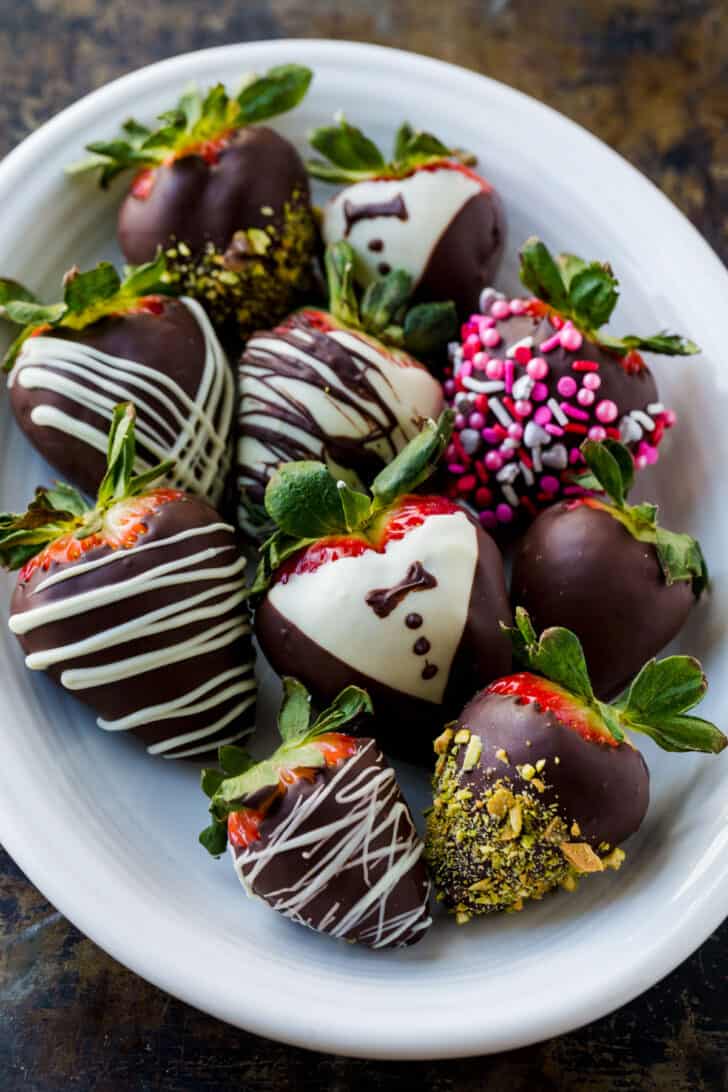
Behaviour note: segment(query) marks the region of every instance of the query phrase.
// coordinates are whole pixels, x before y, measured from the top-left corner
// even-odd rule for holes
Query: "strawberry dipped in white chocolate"
[[[222,853],[228,843],[235,870],[247,894],[262,901],[292,921],[328,935],[376,949],[407,946],[421,940],[430,925],[429,902],[430,885],[423,861],[423,846],[395,776],[375,740],[350,734],[364,714],[373,712],[369,696],[359,688],[348,686],[312,724],[309,694],[297,679],[283,679],[284,696],[279,715],[280,745],[269,758],[257,763],[236,746],[220,749],[221,770],[204,770],[201,785],[211,800],[212,823],[200,836],[200,841],[214,856]]]
[[[356,276],[364,285],[395,268],[405,270],[413,279],[416,297],[423,300],[453,298],[462,319],[475,309],[481,289],[495,278],[503,252],[505,224],[500,198],[490,183],[471,168],[472,157],[464,156],[428,133],[414,131],[406,122],[397,133],[392,161],[387,162],[378,148],[360,131],[342,119],[335,125],[314,130],[309,141],[328,161],[314,160],[307,165],[311,174],[325,181],[345,184],[345,188],[323,207],[322,232],[326,244],[346,239],[357,252]]]
[[[372,483],[373,499],[335,480],[320,463],[287,463],[272,477],[266,492],[266,507],[280,530],[266,545],[255,589],[261,596],[255,610],[255,630],[262,649],[280,675],[295,671],[319,701],[329,701],[342,687],[353,684],[367,688],[376,706],[376,734],[384,749],[415,761],[427,761],[431,739],[469,694],[510,666],[510,646],[500,627],[510,618],[500,554],[492,541],[463,508],[445,498],[411,492],[427,477],[446,440],[449,424],[446,418],[437,425],[432,421]]]
[[[441,383],[417,360],[444,348],[458,328],[454,305],[446,302],[408,306],[412,279],[400,270],[378,278],[361,299],[353,287],[354,252],[347,243],[338,243],[328,248],[325,259],[330,299],[328,311],[305,306],[272,330],[257,332],[248,342],[239,367],[238,477],[241,527],[256,536],[268,521],[262,501],[270,475],[281,463],[306,459],[319,460],[354,487],[366,486],[420,430],[427,419],[438,417],[444,405]]]

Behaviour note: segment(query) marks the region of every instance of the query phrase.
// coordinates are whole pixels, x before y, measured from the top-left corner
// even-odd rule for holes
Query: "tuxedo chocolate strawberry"
[[[123,282],[109,262],[83,273],[73,269],[64,277],[64,301],[48,305],[40,304],[28,290],[11,281],[0,281],[0,314],[24,327],[5,357],[11,405],[19,425],[37,449],[65,479],[88,494],[94,494],[106,470],[107,435],[116,403],[129,400],[137,405],[137,469],[146,471],[161,460],[174,459],[169,484],[219,503],[230,462],[230,439],[235,385],[228,360],[202,307],[195,300],[170,298],[165,261],[161,258],[129,272]]]
[[[202,777],[203,790],[211,797],[212,824],[199,837],[211,854],[221,854],[229,842],[235,870],[248,896],[260,898],[286,917],[317,931],[377,949],[410,945],[420,940],[431,923],[428,907],[430,886],[422,857],[424,849],[395,776],[374,739],[357,737],[341,730],[373,709],[367,693],[355,687],[347,687],[312,724],[309,693],[296,679],[286,678],[279,722],[282,743],[269,759],[257,763],[238,747],[222,747],[220,753],[221,770],[205,770]]]
[[[728,741],[714,725],[686,713],[700,701],[708,687],[699,663],[686,655],[647,662],[623,700],[611,707],[594,696],[579,640],[568,629],[550,628],[538,639],[526,612],[519,608],[513,633],[515,648],[528,670],[495,681],[475,697],[434,745],[439,756],[434,781],[434,804],[428,816],[427,857],[438,896],[462,924],[475,915],[501,910],[520,910],[527,899],[540,899],[558,885],[572,892],[579,876],[620,867],[626,855],[619,845],[641,827],[649,802],[649,772],[642,756],[627,737],[628,730],[647,734],[664,750],[718,753]]]
[[[266,509],[280,530],[265,544],[254,593],[261,596],[255,611],[255,631],[263,651],[279,675],[297,674],[319,702],[328,701],[347,684],[366,687],[377,709],[375,735],[384,748],[414,761],[428,761],[431,741],[442,723],[474,690],[510,668],[511,648],[499,625],[510,618],[501,557],[494,543],[462,508],[445,498],[412,493],[429,475],[447,440],[450,424],[445,414],[438,425],[431,421],[372,483],[373,499],[337,481],[320,462],[287,463],[273,474],[266,491]]]
[[[413,278],[416,298],[423,300],[453,299],[462,320],[474,310],[482,288],[493,280],[502,257],[506,225],[500,200],[493,186],[471,168],[472,158],[446,146],[437,137],[402,124],[396,136],[393,160],[387,163],[379,148],[360,131],[341,118],[336,125],[315,130],[310,136],[311,145],[329,161],[313,160],[307,166],[312,175],[328,182],[346,185],[323,209],[322,231],[326,244],[347,238],[357,254],[356,275],[363,285],[392,269],[403,269]]]
[[[401,270],[376,279],[359,300],[353,284],[354,252],[343,242],[328,247],[325,260],[330,298],[328,311],[307,307],[297,311],[272,331],[258,332],[248,343],[239,368],[240,395],[238,465],[242,526],[254,535],[267,520],[262,500],[271,472],[283,462],[312,458],[323,461],[354,488],[370,484],[373,478],[421,428],[427,418],[439,416],[443,406],[442,386],[414,356],[426,358],[447,343],[457,331],[457,317],[452,303],[421,304],[408,308],[413,281]]]
[[[171,758],[202,755],[253,731],[256,690],[252,644],[246,611],[245,560],[238,549],[234,532],[203,499],[154,483],[171,470],[167,463],[135,476],[134,411],[129,404],[115,409],[109,438],[108,469],[93,507],[68,485],[39,491],[25,515],[0,515],[0,561],[7,569],[20,569],[11,604],[10,628],[20,640],[29,670],[46,671],[59,684],[96,710],[99,727],[109,732],[131,731],[145,742],[149,753]]]
[[[492,289],[483,293],[479,314],[472,314],[462,329],[462,343],[452,349],[452,374],[444,388],[457,413],[455,433],[448,452],[449,492],[474,506],[485,529],[507,535],[529,522],[541,509],[581,491],[572,478],[584,466],[579,448],[584,440],[617,439],[628,446],[639,470],[655,463],[665,430],[674,424],[675,415],[660,402],[655,381],[639,350],[666,355],[690,355],[700,351],[692,341],[663,332],[651,337],[612,337],[600,329],[609,319],[618,300],[618,284],[608,264],[589,263],[566,253],[554,259],[540,239],[530,238],[521,250],[521,279],[535,298],[508,300]]]
[[[303,163],[291,143],[269,128],[256,124],[294,108],[305,95],[313,73],[299,65],[283,65],[247,82],[236,97],[230,97],[219,83],[203,97],[195,87],[185,92],[174,109],[160,116],[162,127],[154,131],[133,120],[126,122],[118,139],[87,145],[92,157],[68,169],[72,172],[99,170],[102,187],[127,168],[137,172],[119,211],[118,231],[121,248],[128,261],[136,263],[151,261],[161,247],[168,256],[172,278],[182,291],[203,303],[216,324],[234,319],[245,332],[278,319],[289,310],[296,293],[311,286],[311,263],[317,243],[317,231],[310,204],[308,180]]]
[[[563,625],[576,633],[583,647],[595,691],[602,697],[612,697],[625,688],[646,660],[660,651],[678,634],[707,582],[707,569],[699,544],[688,535],[671,532],[658,524],[656,506],[647,503],[631,506],[625,500],[635,475],[632,457],[622,444],[608,440],[598,444],[588,441],[581,447],[591,475],[580,479],[581,486],[603,490],[603,496],[587,495],[556,504],[537,517],[515,551],[511,599],[528,610],[538,628]]]

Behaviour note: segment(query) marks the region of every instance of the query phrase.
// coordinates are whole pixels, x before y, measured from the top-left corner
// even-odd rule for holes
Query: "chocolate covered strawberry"
[[[371,497],[351,489],[318,462],[287,463],[273,474],[266,491],[266,509],[280,530],[266,543],[254,592],[261,596],[255,610],[255,631],[263,651],[279,675],[297,674],[319,702],[330,701],[341,688],[354,683],[370,692],[376,709],[375,734],[384,748],[415,761],[428,761],[431,741],[441,725],[476,688],[509,669],[511,652],[499,625],[510,617],[501,558],[496,546],[463,509],[445,498],[412,493],[428,476],[447,439],[450,424],[445,416],[437,426],[433,421],[373,480]]]
[[[273,67],[265,76],[249,79],[234,98],[219,83],[204,96],[194,87],[184,93],[176,107],[161,117],[162,127],[153,131],[133,119],[126,122],[115,140],[87,145],[92,157],[70,168],[71,172],[98,170],[102,187],[120,173],[130,169],[136,173],[119,211],[118,236],[125,258],[135,263],[151,261],[161,247],[166,253],[174,281],[182,291],[203,303],[216,324],[234,319],[245,333],[284,316],[297,292],[311,287],[310,267],[317,240],[305,168],[293,145],[270,128],[257,124],[296,107],[307,91],[313,73],[301,65]]]
[[[239,368],[240,392],[238,466],[242,527],[254,535],[267,520],[262,500],[271,472],[283,462],[310,459],[323,461],[354,488],[367,484],[421,428],[427,418],[439,416],[443,406],[442,386],[415,357],[425,358],[444,346],[457,330],[457,318],[452,302],[408,306],[413,281],[404,271],[394,271],[375,280],[360,299],[353,286],[354,253],[347,243],[338,243],[327,249],[325,261],[330,299],[328,311],[307,307],[295,312],[272,331],[258,332],[248,343]]]
[[[618,300],[618,284],[608,264],[589,263],[566,253],[554,259],[541,241],[531,237],[521,250],[521,279],[535,298],[509,300],[489,289],[482,296],[479,314],[473,314],[462,328],[462,343],[452,349],[452,374],[444,388],[457,413],[455,433],[448,452],[451,494],[474,506],[485,529],[509,534],[531,521],[541,509],[581,491],[572,479],[583,466],[580,447],[584,440],[617,439],[629,446],[639,470],[655,462],[665,430],[673,425],[676,417],[660,402],[655,381],[640,351],[670,355],[689,355],[700,351],[690,340],[663,332],[653,337],[614,337],[601,332]]]
[[[538,629],[560,624],[574,631],[581,642],[596,693],[608,699],[625,688],[644,662],[667,645],[679,632],[707,582],[707,569],[699,544],[692,537],[667,530],[658,524],[656,507],[651,504],[628,505],[625,499],[634,479],[633,459],[623,445],[609,440],[599,444],[588,441],[581,449],[591,474],[580,479],[581,486],[603,490],[603,495],[587,495],[559,502],[537,517],[517,547],[514,560],[511,598],[530,612]]]
[[[685,655],[647,662],[624,699],[612,707],[595,698],[578,638],[566,628],[551,628],[538,639],[526,612],[519,608],[513,633],[517,653],[529,669],[495,681],[475,697],[435,743],[438,759],[434,781],[434,804],[428,816],[427,857],[438,896],[463,924],[473,916],[500,910],[520,910],[527,899],[539,899],[558,885],[573,891],[579,876],[620,867],[626,855],[619,845],[640,827],[649,803],[649,773],[643,758],[625,734],[632,731],[647,734],[664,750],[718,753],[728,741],[712,723],[686,714],[701,700],[708,685],[697,661]]]
[[[377,949],[410,945],[420,940],[431,923],[428,909],[430,885],[422,857],[424,848],[394,774],[374,739],[350,736],[342,729],[373,709],[367,693],[355,687],[347,687],[312,724],[309,693],[296,679],[286,678],[278,724],[282,742],[269,759],[257,763],[238,747],[223,747],[220,752],[221,770],[204,770],[201,784],[211,799],[212,824],[199,837],[203,845],[216,856],[229,844],[235,870],[247,894],[261,899],[295,922],[331,936]]]
[[[45,306],[15,282],[0,280],[0,313],[23,328],[5,357],[10,401],[18,423],[35,447],[65,479],[88,494],[94,494],[106,470],[107,436],[116,404],[128,400],[137,406],[137,469],[143,473],[162,460],[175,460],[168,484],[219,503],[230,463],[230,434],[233,414],[234,382],[228,360],[202,307],[191,298],[171,299],[164,258],[129,272],[123,281],[109,262],[83,273],[75,269],[65,275],[63,301]]]
[[[342,118],[333,126],[316,129],[309,137],[311,144],[326,159],[309,161],[308,169],[315,178],[346,185],[322,210],[322,232],[327,245],[346,238],[357,254],[356,277],[363,285],[393,269],[404,269],[414,280],[416,298],[423,300],[453,299],[462,320],[475,309],[480,292],[495,277],[503,252],[505,225],[501,202],[493,186],[471,168],[472,158],[444,145],[438,138],[403,123],[396,136],[393,159],[388,163],[375,144]]]
[[[135,475],[134,410],[129,404],[115,409],[109,438],[108,469],[93,507],[68,485],[39,491],[24,515],[0,515],[0,561],[7,569],[20,569],[11,604],[10,628],[20,640],[29,670],[46,671],[55,681],[95,710],[100,728],[111,732],[130,731],[146,742],[149,753],[171,758],[202,755],[253,731],[256,690],[253,653],[246,609],[245,560],[238,549],[234,532],[203,499],[154,483],[172,469],[165,463],[141,475]]]

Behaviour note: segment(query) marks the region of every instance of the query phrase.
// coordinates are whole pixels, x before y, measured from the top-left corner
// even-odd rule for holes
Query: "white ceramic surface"
[[[670,756],[645,746],[653,774],[653,806],[621,872],[585,882],[577,896],[556,895],[518,915],[496,917],[461,928],[442,918],[423,943],[405,953],[369,953],[308,933],[245,899],[228,861],[212,861],[195,842],[206,813],[194,770],[149,759],[134,743],[98,732],[90,716],[46,680],[25,671],[15,639],[0,627],[0,838],[49,900],[112,955],[164,989],[236,1025],[308,1047],[357,1055],[399,1058],[454,1056],[513,1048],[572,1028],[614,1009],[654,983],[694,950],[728,912],[728,759]],[[546,107],[489,80],[436,61],[385,49],[339,42],[278,41],[240,45],[183,56],[134,73],[89,96],[38,131],[0,165],[0,269],[52,295],[65,268],[114,254],[113,211],[121,189],[101,195],[91,183],[66,180],[61,169],[89,140],[108,136],[130,113],[149,120],[191,80],[234,83],[247,70],[295,60],[312,65],[317,76],[303,107],[276,125],[303,148],[306,131],[340,109],[386,143],[403,117],[473,151],[505,199],[510,221],[510,249],[534,230],[555,247],[613,261],[625,295],[613,325],[622,332],[675,326],[704,345],[704,356],[688,361],[657,361],[655,368],[665,399],[682,417],[650,479],[668,521],[701,536],[716,584],[710,601],[695,613],[678,646],[703,658],[713,684],[704,714],[728,721],[726,511],[721,462],[728,457],[728,387],[721,322],[728,290],[727,273],[699,236],[663,196],[608,148]],[[3,402],[0,426],[0,499],[5,509],[21,504],[48,472],[20,435]],[[426,789],[421,774],[402,772],[413,803],[424,806]],[[515,289],[513,259],[502,281]],[[0,587],[6,616],[10,580]],[[264,706],[276,699],[268,686]]]

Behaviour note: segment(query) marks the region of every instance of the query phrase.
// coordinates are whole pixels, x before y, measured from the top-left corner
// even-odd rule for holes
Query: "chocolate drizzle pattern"
[[[28,417],[32,427],[66,434],[68,440],[90,448],[92,457],[106,453],[108,428],[116,404],[131,401],[137,409],[137,473],[146,471],[157,462],[172,458],[177,462],[168,480],[173,487],[204,496],[214,505],[220,500],[230,462],[229,438],[233,412],[234,382],[227,358],[202,307],[195,300],[184,298],[179,302],[190,312],[202,336],[205,350],[196,394],[193,398],[170,376],[139,361],[111,355],[78,340],[40,335],[26,340],[8,380],[9,391],[49,393],[48,401],[36,399]]]
[[[424,417],[437,416],[442,404],[441,386],[424,368],[406,354],[387,351],[363,335],[339,328],[320,329],[329,317],[320,311],[301,311],[272,331],[258,334],[249,341],[241,362],[239,378],[241,400],[239,417],[238,480],[242,503],[240,517],[242,527],[251,530],[246,504],[261,505],[269,476],[281,462],[310,459],[326,462],[341,473],[368,483],[419,430]]]
[[[358,941],[376,949],[415,943],[431,924],[428,906],[430,887],[422,861],[423,847],[393,773],[373,739],[362,739],[356,753],[335,768],[318,771],[313,784],[301,780],[286,790],[284,810],[263,821],[260,839],[243,848],[231,846],[236,872],[248,895],[264,898],[273,908],[298,923],[339,938]]]
[[[108,732],[132,731],[146,739],[148,752],[168,758],[195,756],[221,744],[235,742],[253,730],[256,690],[250,625],[245,613],[245,558],[238,552],[232,526],[215,520],[211,508],[199,499],[182,496],[165,504],[147,520],[149,529],[130,547],[114,549],[104,546],[93,549],[76,563],[53,570],[36,569],[28,579],[19,578],[8,626],[21,640],[29,670],[46,670],[67,690],[89,703],[99,715],[97,725]]]
[[[374,589],[366,595],[365,600],[379,618],[385,618],[412,592],[436,587],[438,582],[434,575],[428,572],[420,561],[415,561],[408,568],[403,580],[391,588]]]

